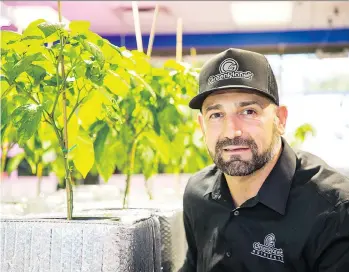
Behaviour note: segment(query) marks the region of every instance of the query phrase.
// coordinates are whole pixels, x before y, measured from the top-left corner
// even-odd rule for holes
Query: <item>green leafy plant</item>
[[[316,136],[316,131],[314,127],[310,124],[309,123],[305,123],[296,128],[298,129],[296,129],[293,133],[291,141],[290,139],[290,144],[292,147],[299,148],[304,141],[310,136]]]
[[[165,63],[164,67],[156,68],[144,63],[145,55],[135,51],[129,53],[137,64],[143,63],[142,68],[132,67],[133,78],[126,78],[129,84],[129,92],[118,105],[119,108],[112,108],[104,122],[98,121],[90,127],[96,134],[95,148],[96,152],[96,164],[104,180],[108,180],[116,167],[126,175],[125,188],[123,202],[123,207],[127,207],[132,175],[136,173],[143,173],[146,181],[157,172],[160,164],[179,164],[183,154],[175,153],[175,150],[182,150],[186,147],[185,143],[178,142],[183,138],[176,139],[176,135],[183,135],[192,136],[193,128],[194,121],[187,105],[197,88],[196,71],[186,65],[177,63],[171,60]],[[199,158],[190,163],[193,165],[201,159]],[[178,173],[183,168],[178,167]],[[177,156],[178,160],[172,160]],[[150,197],[152,192],[148,191]],[[107,157],[109,160],[102,159]]]
[[[41,183],[45,169],[47,171],[51,171],[55,164],[62,162],[61,160],[55,159],[56,155],[59,151],[58,149],[59,145],[55,145],[55,141],[43,141],[40,137],[38,132],[35,132],[33,137],[32,137],[22,145],[24,151],[9,159],[6,170],[10,173],[18,168],[19,164],[24,160],[28,163],[31,169],[32,174],[36,175],[38,179],[37,186],[37,196],[39,196],[41,191]]]
[[[199,128],[192,111],[188,107],[189,100],[194,96],[197,91],[197,81],[198,71],[185,63],[178,63],[173,60],[167,60],[162,68],[157,70],[149,80],[149,84],[155,92],[159,102],[157,108],[153,109],[154,125],[154,130],[144,133],[145,137],[141,138],[139,144],[139,151],[137,156],[136,171],[143,173],[145,180],[145,184],[149,197],[152,198],[147,182],[150,177],[160,171],[166,173],[175,173],[179,178],[179,174],[185,172],[194,172],[209,164],[210,160],[200,133],[198,133]]]
[[[112,45],[109,41],[90,31],[88,22],[71,22],[69,27],[58,24],[51,24],[43,20],[38,20],[31,23],[22,34],[8,31],[1,31],[1,87],[2,121],[1,125],[3,158],[6,158],[6,150],[17,142],[25,151],[24,156],[29,160],[33,172],[40,176],[40,169],[46,166],[60,177],[64,176],[67,193],[67,218],[71,220],[73,207],[72,173],[77,172],[84,178],[94,167],[106,182],[114,172],[116,168],[126,174],[125,193],[123,203],[127,208],[127,199],[130,189],[131,175],[136,172],[144,173],[146,180],[158,171],[160,165],[166,165],[165,171],[180,173],[187,170],[195,171],[208,161],[203,145],[194,137],[196,129],[192,114],[187,107],[189,100],[197,90],[196,71],[189,66],[171,60],[165,63],[164,67],[157,68],[152,66],[145,54]],[[55,160],[45,166],[43,155],[49,150],[55,153]]]
[[[68,29],[61,24],[50,24],[41,19],[31,23],[22,34],[8,31],[1,31],[1,69],[2,135],[6,136],[2,141],[2,146],[6,147],[10,143],[16,142],[23,147],[27,145],[27,141],[31,139],[42,123],[48,124],[56,137],[64,163],[67,194],[67,218],[72,219],[73,201],[71,174],[73,166],[85,177],[95,162],[95,148],[99,153],[98,142],[94,143],[95,135],[90,133],[90,125],[97,120],[102,120],[112,107],[117,114],[119,105],[128,92],[130,80],[137,77],[136,72],[131,72],[130,66],[135,65],[127,50],[118,48],[96,34],[90,31],[88,22],[71,22]],[[104,174],[104,168],[98,167],[101,173]],[[142,65],[137,63],[137,68],[142,70]]]

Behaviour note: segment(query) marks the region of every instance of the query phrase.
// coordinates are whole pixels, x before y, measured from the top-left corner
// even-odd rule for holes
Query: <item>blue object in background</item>
[[[281,44],[289,46],[298,47],[296,46],[315,45],[319,46],[326,45],[349,44],[349,28],[344,28],[342,29],[328,29],[306,30],[282,31],[254,32],[215,33],[183,34],[183,48],[189,48],[193,47],[197,48],[232,47],[256,47],[271,46]],[[176,47],[176,34],[156,34],[154,40],[153,49],[168,49]],[[112,43],[118,46],[125,46],[129,49],[136,49],[137,47],[135,35],[126,35],[123,38],[123,44],[121,36],[108,36],[106,35],[102,37],[107,39]],[[149,40],[149,35],[142,35],[143,45],[147,45]]]

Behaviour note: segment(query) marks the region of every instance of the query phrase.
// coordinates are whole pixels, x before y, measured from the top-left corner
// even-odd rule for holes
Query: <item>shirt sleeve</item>
[[[322,215],[316,227],[312,233],[311,239],[309,242],[309,249],[308,254],[309,266],[311,267],[311,271],[322,272],[349,272],[349,202],[346,202],[339,205],[333,210]]]
[[[190,204],[187,193],[185,193],[183,199],[183,218],[184,226],[186,237],[188,247],[185,260],[183,265],[180,269],[179,272],[196,272],[197,268],[197,248],[195,240],[195,238],[193,230],[192,225],[190,222],[189,212],[190,208],[189,206]]]

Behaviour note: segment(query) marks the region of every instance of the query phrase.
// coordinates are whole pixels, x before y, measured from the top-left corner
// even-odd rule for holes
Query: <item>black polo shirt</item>
[[[238,208],[234,207],[233,201],[223,173],[215,166],[210,166],[200,171],[190,178],[186,187],[183,200],[184,208],[184,222],[188,245],[187,257],[181,271],[215,272],[222,271],[236,272],[243,271],[263,272],[304,271],[349,272],[349,179],[338,173],[319,158],[307,152],[295,151],[283,140],[283,149],[278,161],[256,196],[248,200]]]

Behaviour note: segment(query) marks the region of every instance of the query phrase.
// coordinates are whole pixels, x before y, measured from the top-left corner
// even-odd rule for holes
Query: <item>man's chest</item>
[[[195,228],[194,233],[199,234],[196,238],[198,250],[198,264],[202,266],[200,271],[231,271],[227,269],[235,267],[233,271],[306,271],[306,260],[303,259],[303,251],[306,241],[307,232],[301,222],[291,220],[287,217],[277,215],[273,213],[260,215],[257,207],[255,210],[249,209],[238,209],[231,211],[226,211],[218,209],[213,213],[206,215],[207,220],[200,225],[195,224]]]

